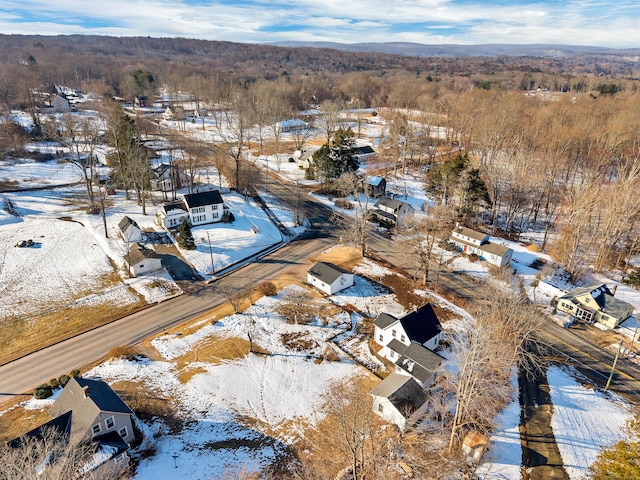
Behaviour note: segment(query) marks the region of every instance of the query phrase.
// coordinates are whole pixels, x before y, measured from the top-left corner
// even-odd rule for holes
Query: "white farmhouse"
[[[319,262],[312,267],[307,273],[307,282],[325,293],[331,295],[354,285],[354,275],[351,273],[333,264],[326,262]]]
[[[475,254],[480,258],[497,267],[502,267],[508,265],[512,260],[513,250],[507,247],[489,241],[489,235],[458,225],[451,231],[450,241],[466,254]]]
[[[397,227],[401,226],[405,223],[407,219],[412,218],[414,214],[414,208],[409,204],[399,200],[387,197],[381,197],[375,205],[375,209],[371,211],[373,218],[382,223]]]
[[[161,210],[156,213],[156,223],[168,229],[178,227],[184,217],[194,226],[218,222],[222,221],[224,216],[229,214],[229,209],[225,204],[219,191],[215,190],[184,195],[184,199],[164,204]]]
[[[380,313],[374,322],[374,340],[381,348],[378,354],[395,363],[402,358],[407,349],[414,342],[430,350],[435,349],[443,337],[442,327],[431,305],[426,303],[424,306],[399,319],[387,313]]]

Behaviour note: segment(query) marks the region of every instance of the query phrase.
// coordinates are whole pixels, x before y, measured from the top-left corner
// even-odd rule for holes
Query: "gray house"
[[[93,448],[92,457],[87,459],[85,465],[77,465],[77,477],[97,472],[105,478],[113,477],[128,464],[128,455],[129,443],[135,438],[131,419],[133,412],[105,382],[79,378],[71,378],[52,406],[49,412],[54,418],[46,423],[9,442],[8,447],[19,448],[31,440],[40,440],[52,434],[67,445],[71,442],[78,444],[83,442]],[[34,469],[46,468],[49,463],[43,462]],[[36,478],[40,475],[39,471],[34,471],[32,477]],[[55,460],[47,459],[47,462],[55,462]]]
[[[412,218],[414,214],[414,208],[409,204],[399,200],[387,197],[381,197],[375,205],[375,209],[370,212],[373,219],[383,224],[389,225],[393,227],[398,227],[403,225],[408,218]]]

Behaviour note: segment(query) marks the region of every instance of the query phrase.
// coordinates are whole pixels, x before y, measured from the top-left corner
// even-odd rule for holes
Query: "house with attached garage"
[[[142,232],[138,224],[134,220],[127,216],[124,216],[117,225],[119,229],[122,237],[125,242],[129,243],[134,242],[138,242],[142,241]]]
[[[317,262],[307,273],[307,282],[328,295],[331,295],[350,287],[354,285],[354,274],[351,273],[331,263],[325,262]]]
[[[571,291],[557,299],[557,309],[568,314],[577,319],[590,323],[597,322],[610,328],[614,328],[633,314],[634,308],[632,304],[621,300],[614,297],[615,289],[610,290],[605,283],[593,286],[578,288]]]
[[[133,277],[158,270],[162,268],[162,261],[160,256],[153,250],[135,242],[130,245],[128,253],[125,258],[126,263],[130,273]]]
[[[408,219],[413,217],[414,213],[413,207],[409,204],[393,198],[387,197],[382,197],[375,203],[375,209],[371,210],[371,215],[372,219],[385,225],[389,225],[393,227],[398,227],[403,225]]]
[[[50,435],[72,447],[84,443],[84,447],[92,453],[83,465],[77,465],[77,478],[90,474],[99,474],[101,478],[115,478],[117,473],[128,465],[128,451],[130,442],[134,441],[134,433],[132,421],[133,412],[106,382],[79,378],[71,378],[55,401],[49,412],[54,419],[9,442],[8,447],[19,448],[32,440],[39,440]],[[40,465],[34,467],[33,478],[37,478],[48,466],[54,464],[57,459],[48,459]]]
[[[468,255],[475,254],[480,258],[497,267],[502,267],[510,264],[513,254],[513,250],[505,246],[490,242],[489,235],[458,225],[451,232],[450,240],[455,246]]]
[[[430,350],[435,349],[444,336],[441,325],[431,304],[426,304],[400,319],[386,313],[381,313],[374,321],[374,340],[381,348],[377,354],[386,358],[395,364],[406,352],[406,348],[415,343]]]
[[[372,408],[375,413],[391,424],[396,425],[401,432],[405,430],[412,416],[418,414],[426,403],[426,397],[422,387],[411,377],[392,373],[368,392],[373,398]]]
[[[225,205],[221,195],[218,190],[209,191],[189,194],[184,195],[183,199],[178,201],[168,203],[163,205],[162,209],[156,213],[156,223],[168,229],[178,227],[184,217],[194,226],[212,223],[216,223],[222,221],[225,216],[230,214],[229,208]]]

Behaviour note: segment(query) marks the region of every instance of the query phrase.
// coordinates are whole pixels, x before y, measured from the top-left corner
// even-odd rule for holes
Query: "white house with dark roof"
[[[376,220],[383,224],[387,224],[396,227],[402,226],[406,221],[408,219],[413,217],[414,213],[413,207],[408,203],[388,197],[382,197],[375,203],[375,209],[371,210],[371,214],[374,220]]]
[[[513,250],[505,246],[490,242],[489,235],[458,225],[451,232],[450,240],[454,245],[467,254],[475,254],[480,258],[495,266],[500,267],[509,265],[513,254]]]
[[[142,241],[142,232],[138,224],[134,220],[127,216],[124,216],[118,224],[118,227],[122,236],[125,242],[129,243]]]
[[[374,412],[388,422],[397,426],[400,431],[404,431],[412,416],[417,413],[426,402],[426,397],[422,388],[412,377],[398,374],[392,373],[381,382],[369,391],[373,398],[372,408]]]
[[[317,262],[307,273],[307,282],[311,285],[317,288],[329,296],[354,285],[354,274],[351,273],[331,263],[325,262]]]
[[[216,223],[222,221],[223,215],[229,211],[223,200],[221,195],[218,190],[209,191],[189,194],[184,195],[184,203],[189,214],[191,224],[194,226],[211,223]]]
[[[135,242],[130,245],[128,254],[126,255],[125,260],[130,273],[133,277],[158,270],[162,268],[162,261],[160,256],[153,250]]]
[[[597,322],[610,328],[614,328],[633,314],[634,308],[632,304],[621,300],[614,297],[614,293],[604,283],[598,285],[587,287],[577,288],[560,297],[557,303],[557,309],[585,322],[590,323]]]
[[[406,350],[414,342],[430,350],[435,349],[443,337],[442,327],[431,305],[427,304],[401,318],[397,318],[387,313],[381,313],[374,321],[374,340],[381,348],[378,354],[395,363],[402,357]]]
[[[156,213],[156,223],[168,229],[179,227],[184,217],[194,226],[211,223],[216,223],[222,221],[225,214],[229,214],[229,208],[225,205],[219,190],[208,191],[184,195],[183,199],[177,201],[164,204],[161,210]]]
[[[175,163],[162,163],[152,168],[153,176],[151,180],[151,186],[153,190],[164,192],[172,192],[183,187],[183,186],[187,181],[187,177],[183,170]]]

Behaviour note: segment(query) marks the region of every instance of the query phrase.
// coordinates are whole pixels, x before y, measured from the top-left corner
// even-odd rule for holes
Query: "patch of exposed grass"
[[[179,434],[184,426],[184,420],[176,412],[172,407],[176,404],[177,400],[151,388],[142,382],[120,381],[111,385],[116,392],[134,412],[141,420],[150,421],[159,418],[169,427],[170,434]]]
[[[12,404],[3,404],[0,410],[6,410],[4,414],[0,415],[0,444],[11,440],[52,419],[46,408],[42,410],[25,410],[23,406],[19,404],[26,398],[21,398],[12,402]]]
[[[302,332],[293,332],[289,333],[285,333],[281,334],[281,340],[284,346],[291,350],[299,352],[312,350],[318,347],[318,343],[313,339],[307,337],[306,333]]]
[[[78,306],[73,308],[63,308],[41,314],[25,319],[14,316],[3,320],[0,324],[0,364],[6,363],[17,358],[71,337],[79,333],[84,332],[105,324],[134,312],[145,305],[142,298],[134,304],[123,306],[108,304]]]
[[[8,190],[12,190],[18,188],[18,182],[14,180],[3,178],[4,179],[0,179],[0,192]]]
[[[186,352],[181,356],[175,359],[178,369],[183,369],[189,364],[195,362],[204,362],[212,364],[218,364],[223,361],[227,361],[245,357],[249,354],[250,348],[248,340],[236,337],[221,337],[213,336],[205,339],[194,346],[191,350]]]
[[[195,375],[202,373],[206,373],[207,371],[205,368],[198,366],[193,367],[188,365],[187,364],[180,372],[177,377],[181,384],[185,384],[189,382]]]

